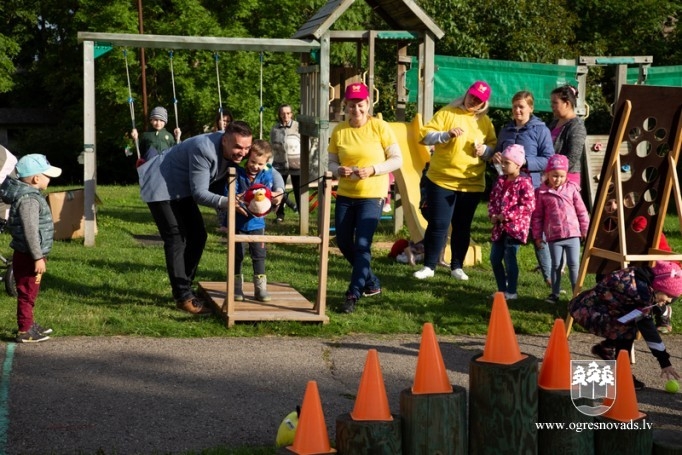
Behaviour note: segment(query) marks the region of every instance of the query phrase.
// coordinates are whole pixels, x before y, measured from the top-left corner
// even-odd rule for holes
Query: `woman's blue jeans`
[[[450,248],[451,246],[451,270],[462,268],[470,244],[471,234],[471,225],[478,205],[484,193],[478,192],[463,192],[446,189],[435,184],[426,177],[425,181],[426,191],[426,202],[428,207],[427,218],[428,224],[426,229],[424,241],[425,251],[424,265],[435,270],[442,250],[446,242],[449,227],[452,226]]]
[[[365,199],[358,199],[341,196],[336,196],[335,219],[336,239],[339,248],[344,257],[352,266],[351,278],[348,293],[352,293],[355,297],[360,298],[364,290],[368,288],[380,288],[380,282],[371,269],[371,247],[374,235],[381,217],[383,205],[383,199],[379,198]]]
[[[502,238],[492,243],[490,256],[490,260],[497,286],[497,291],[513,294],[517,293],[519,271],[517,260],[517,253],[521,244],[517,240],[512,238],[505,234]]]

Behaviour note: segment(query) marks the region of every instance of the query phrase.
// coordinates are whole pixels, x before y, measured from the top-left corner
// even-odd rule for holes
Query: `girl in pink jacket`
[[[532,181],[529,176],[520,174],[520,170],[525,162],[525,151],[523,146],[519,144],[512,144],[502,152],[501,157],[502,175],[497,178],[491,191],[488,209],[488,214],[493,226],[491,238],[492,242],[490,259],[497,286],[498,292],[504,292],[507,300],[518,299],[517,289],[519,272],[517,262],[517,253],[520,246],[526,243],[530,227],[530,221],[535,205],[535,196]]]
[[[581,242],[586,237],[589,226],[589,215],[581,196],[579,187],[571,181],[567,180],[568,164],[567,156],[557,154],[550,157],[545,172],[545,182],[536,190],[536,204],[531,221],[532,234],[537,248],[544,248],[543,232],[548,244],[552,265],[551,279],[552,283],[552,292],[545,301],[549,303],[558,303],[561,287],[561,273],[565,254],[571,285],[571,291],[575,288],[578,272]]]

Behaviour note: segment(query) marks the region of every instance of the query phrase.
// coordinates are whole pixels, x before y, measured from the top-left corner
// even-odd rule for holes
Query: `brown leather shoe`
[[[176,307],[181,310],[193,314],[199,315],[208,314],[212,313],[212,309],[207,305],[203,304],[200,300],[195,297],[181,302],[179,300],[176,304]]]

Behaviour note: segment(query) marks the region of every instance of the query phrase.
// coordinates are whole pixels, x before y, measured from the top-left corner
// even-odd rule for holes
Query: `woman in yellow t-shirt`
[[[435,147],[425,179],[425,189],[427,210],[425,216],[428,223],[424,238],[425,254],[423,268],[413,274],[417,279],[433,278],[440,253],[445,244],[449,227],[452,226],[451,241],[451,276],[459,280],[469,280],[462,267],[470,242],[471,226],[476,209],[485,189],[485,156],[489,156],[497,143],[493,125],[487,114],[491,92],[490,86],[485,81],[478,81],[471,85],[465,94],[437,112],[421,131],[421,143]]]
[[[337,244],[343,255],[352,267],[351,279],[340,311],[351,314],[361,296],[378,295],[381,291],[380,281],[371,270],[371,244],[382,213],[383,202],[387,194],[389,173],[400,168],[402,164],[402,156],[395,134],[385,121],[369,116],[369,92],[367,86],[361,83],[353,83],[346,88],[345,101],[347,120],[337,125],[332,132],[329,147],[329,169],[339,180],[335,208],[335,223]]]

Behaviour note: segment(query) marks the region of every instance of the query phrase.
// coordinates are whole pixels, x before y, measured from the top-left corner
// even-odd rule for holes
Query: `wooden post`
[[[529,355],[516,363],[508,365],[476,361],[483,354],[478,354],[471,359],[469,366],[469,388],[470,394],[469,417],[469,442],[471,454],[492,454],[496,455],[507,454],[537,454],[538,390],[538,359]]]
[[[565,424],[565,429],[550,429],[544,428],[538,430],[538,454],[542,455],[565,454],[589,454],[593,452],[594,444],[594,431],[585,428],[581,431],[568,430],[570,423],[581,425],[593,422],[594,418],[584,414],[575,407],[571,398],[570,390],[549,390],[538,387],[538,422],[556,422]]]
[[[604,427],[595,432],[595,455],[612,455],[617,453],[640,454],[651,454],[653,446],[653,431],[651,427],[652,423],[645,417],[627,422],[623,422],[606,418],[600,416],[595,419],[596,423]]]
[[[453,392],[444,394],[413,394],[410,388],[403,390],[400,395],[400,411],[403,421],[403,454],[407,455],[416,454],[468,454],[466,406],[466,390],[462,387],[453,385]]]
[[[653,431],[653,455],[682,455],[682,430],[678,429],[657,429]]]
[[[393,421],[354,421],[348,412],[337,417],[336,424],[336,448],[339,453],[345,455],[363,455],[367,454],[380,455],[394,455],[402,453],[401,427],[401,416],[393,415]]]

